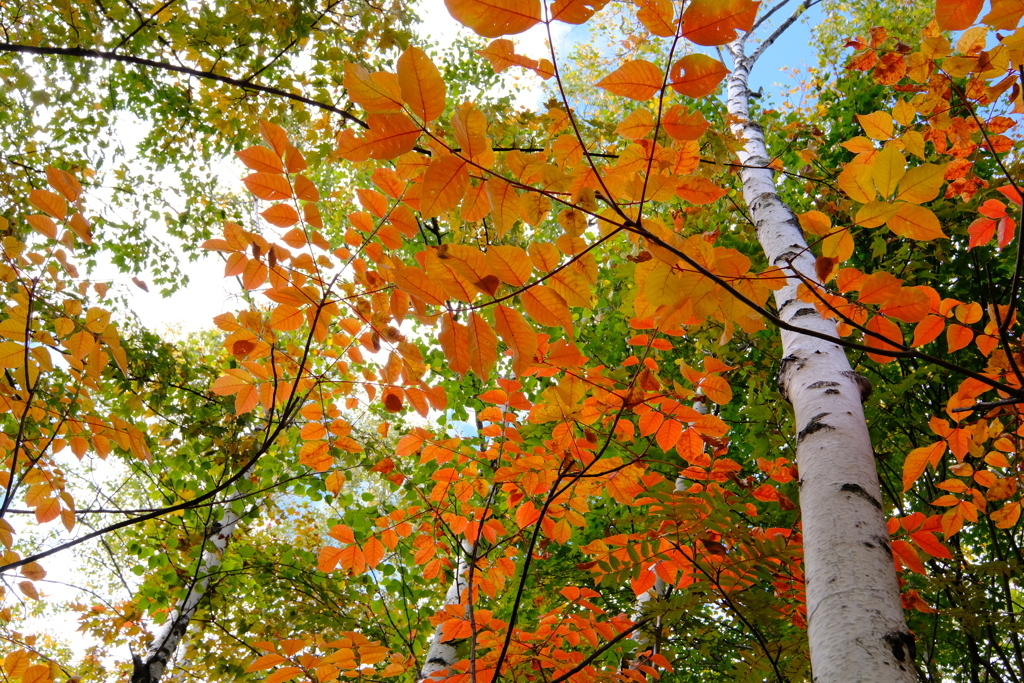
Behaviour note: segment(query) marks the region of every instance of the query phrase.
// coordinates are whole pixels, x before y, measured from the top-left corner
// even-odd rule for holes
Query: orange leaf
[[[272,201],[291,198],[292,194],[291,187],[286,177],[264,172],[257,172],[243,178],[243,182],[252,194],[263,200]]]
[[[57,169],[51,166],[47,166],[45,171],[49,185],[56,190],[69,202],[74,202],[82,193],[82,187],[77,178],[65,171]]]
[[[1005,529],[1013,527],[1018,522],[1021,515],[1021,501],[1016,501],[1006,505],[990,514],[990,518],[995,522],[997,528]]]
[[[497,336],[494,331],[483,318],[474,312],[470,316],[468,323],[468,328],[470,363],[471,369],[482,379],[486,381],[497,360]]]
[[[695,53],[683,57],[674,64],[671,71],[670,84],[675,91],[685,96],[693,98],[700,98],[709,95],[715,91],[720,83],[730,71],[722,62],[703,54]]]
[[[922,206],[907,203],[902,205],[896,215],[889,219],[888,226],[893,233],[913,240],[926,241],[946,237],[936,216],[931,210]]]
[[[459,375],[464,375],[470,368],[469,334],[467,327],[455,321],[451,314],[446,312],[441,318],[441,327],[437,337],[448,363],[448,368]]]
[[[869,320],[865,326],[867,331],[880,335],[884,340],[872,335],[865,333],[864,338],[864,344],[872,348],[883,350],[899,351],[897,344],[903,344],[902,330],[895,323],[881,316],[876,315]],[[876,362],[884,364],[895,360],[892,356],[871,353],[867,355]]]
[[[946,559],[952,559],[950,552],[936,537],[933,532],[925,531],[918,531],[910,534],[911,539],[923,550],[931,556]]]
[[[760,2],[752,0],[691,0],[682,17],[683,27],[683,36],[696,44],[706,46],[719,46],[734,41],[738,32],[745,33],[751,30],[756,17]]]
[[[263,656],[254,661],[246,670],[247,673],[264,670],[278,665],[287,661],[285,657],[275,653],[271,653]]]
[[[661,89],[663,82],[663,74],[657,66],[647,60],[633,60],[625,63],[596,84],[599,87],[617,95],[640,101],[648,100]]]
[[[609,0],[557,0],[550,6],[551,19],[577,25],[582,24],[589,20],[594,14],[605,6]]]
[[[365,562],[371,569],[375,569],[385,555],[385,545],[378,539],[375,536],[366,542],[362,547]]]
[[[520,198],[511,184],[499,178],[494,177],[487,180],[485,184],[488,198],[492,208],[491,214],[498,238],[503,237],[519,218],[521,211],[521,205]]]
[[[945,319],[937,315],[928,315],[925,319],[920,322],[915,328],[914,338],[912,344],[915,348],[929,343],[938,337],[945,326]]]
[[[245,166],[255,171],[277,174],[283,173],[284,169],[281,159],[275,152],[265,147],[259,146],[253,146],[235,153]]]
[[[541,21],[541,0],[445,0],[445,5],[453,18],[482,36],[492,38],[524,32]]]
[[[393,270],[395,284],[406,293],[430,304],[442,305],[446,298],[444,289],[437,283],[430,279],[424,271],[418,268],[410,267],[400,267]]]
[[[675,21],[674,4],[669,0],[635,0],[635,4],[639,7],[636,18],[653,34],[662,37],[674,36],[677,30],[677,25]]]
[[[711,204],[727,194],[727,190],[723,189],[707,178],[696,176],[688,176],[683,178],[676,190],[676,194],[684,200],[697,205]]]
[[[67,213],[67,202],[64,198],[57,194],[46,190],[36,189],[31,191],[28,198],[31,205],[44,212],[53,218],[59,220],[63,220]]]
[[[263,211],[260,215],[271,224],[283,228],[287,228],[296,224],[299,219],[298,212],[291,206],[287,204],[276,204]]]
[[[938,441],[928,446],[915,449],[908,454],[904,463],[903,476],[904,491],[908,491],[920,477],[929,463],[935,466],[946,449],[946,441]]]
[[[515,287],[520,287],[528,283],[533,269],[533,265],[527,253],[522,248],[510,245],[497,245],[489,248],[486,254],[487,263],[496,276],[502,281]]]
[[[461,200],[469,184],[468,162],[456,155],[447,155],[434,160],[430,164],[425,175],[420,203],[420,211],[424,218],[434,217],[457,206]]]
[[[279,156],[283,157],[288,149],[289,145],[285,131],[280,127],[268,121],[260,120],[259,125],[260,135],[264,140]]]
[[[319,472],[327,471],[333,464],[334,460],[330,452],[330,446],[329,442],[321,440],[312,440],[303,444],[300,449],[299,456],[299,462],[304,465],[308,466]]]
[[[709,375],[700,381],[700,386],[703,393],[716,404],[723,405],[731,401],[733,393],[727,380],[717,375]]]
[[[500,304],[494,309],[495,329],[498,335],[513,352],[513,370],[519,376],[523,376],[532,365],[538,349],[537,334],[521,314],[513,309]]]
[[[298,329],[304,325],[306,321],[306,317],[301,310],[289,305],[281,304],[276,307],[271,314],[270,323],[271,328],[280,331],[290,331]]]
[[[905,541],[899,540],[892,540],[891,547],[893,552],[908,569],[920,574],[926,574],[926,570],[915,549],[910,544]]]
[[[346,62],[343,82],[350,99],[360,105],[370,114],[389,114],[400,113],[402,106],[402,95],[398,77],[394,74],[382,72],[371,73],[363,67],[350,62]]]
[[[524,291],[521,295],[522,302],[527,314],[541,325],[546,326],[561,326],[571,338],[573,334],[573,325],[572,316],[564,298],[552,289],[543,285],[536,285]]]
[[[282,683],[296,677],[303,672],[301,668],[292,666],[290,667],[285,667],[276,671],[265,679],[263,683]]]
[[[437,68],[425,52],[417,47],[409,47],[399,58],[397,64],[397,74],[403,100],[412,112],[425,122],[433,121],[443,113],[446,105],[446,85]]]
[[[701,137],[710,125],[703,115],[699,110],[691,113],[684,107],[680,105],[673,105],[663,117],[662,126],[671,138],[681,141],[696,140]]]
[[[919,322],[926,318],[930,309],[930,299],[924,292],[914,287],[905,287],[900,289],[898,294],[892,297],[879,309],[879,313],[896,318],[901,321],[910,323]]]
[[[935,19],[939,29],[943,31],[957,31],[966,29],[973,24],[984,4],[984,0],[937,0],[935,10]]]
[[[660,448],[667,453],[676,445],[684,430],[683,425],[678,420],[670,419],[664,422],[658,430],[655,438]]]
[[[946,336],[948,347],[948,352],[951,353],[966,347],[974,339],[974,333],[971,329],[955,323],[947,328]]]

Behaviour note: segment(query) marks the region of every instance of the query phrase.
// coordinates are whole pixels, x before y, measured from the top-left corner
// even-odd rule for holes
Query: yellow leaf
[[[350,62],[346,62],[343,82],[350,99],[360,105],[369,114],[393,114],[401,112],[403,99],[397,75],[384,72],[371,73],[363,67]]]
[[[900,180],[906,172],[906,161],[902,153],[893,145],[887,145],[873,159],[871,165],[873,181],[880,195],[884,198],[889,197],[895,190]]]
[[[874,140],[888,140],[892,138],[894,130],[893,120],[889,112],[877,111],[873,113],[865,115],[858,114],[857,118],[868,137]]]
[[[863,205],[857,212],[855,221],[857,225],[868,228],[875,228],[885,224],[891,218],[897,214],[902,205],[902,202],[891,203],[873,200]]]
[[[899,212],[888,221],[888,226],[893,233],[913,240],[926,241],[946,237],[936,216],[930,209],[913,204],[906,203],[901,206]]]
[[[911,169],[901,179],[899,187],[900,191],[896,199],[918,204],[930,201],[936,198],[945,180],[944,175],[946,168],[946,164],[941,165],[926,163]]]
[[[617,135],[630,140],[638,140],[644,138],[653,130],[655,122],[654,117],[647,109],[640,108],[635,110],[619,123],[614,132]]]
[[[837,179],[838,186],[854,200],[862,203],[866,203],[874,200],[876,195],[872,167],[864,164],[847,164]]]
[[[596,84],[599,87],[617,95],[640,101],[648,100],[661,89],[663,82],[663,74],[657,66],[647,60],[633,60],[625,63]]]
[[[803,230],[808,233],[819,236],[823,236],[830,233],[832,225],[831,220],[828,215],[816,210],[812,210],[798,215],[798,219]]]
[[[909,126],[913,121],[917,112],[916,107],[901,98],[893,108],[892,115],[896,122],[903,126]]]
[[[398,58],[397,73],[402,97],[409,109],[424,122],[429,122],[439,117],[444,111],[446,104],[446,85],[437,68],[425,52],[417,47],[410,47]]]

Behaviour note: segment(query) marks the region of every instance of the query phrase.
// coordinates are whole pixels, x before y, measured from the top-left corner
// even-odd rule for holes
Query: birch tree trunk
[[[166,671],[169,661],[187,632],[191,620],[206,594],[210,579],[219,569],[223,554],[231,540],[240,517],[228,504],[224,509],[223,519],[212,526],[205,539],[205,548],[197,574],[197,579],[184,599],[179,602],[159,629],[144,658],[133,655],[133,673],[129,683],[159,683]]]
[[[795,414],[805,568],[808,629],[813,680],[818,683],[879,683],[915,681],[914,638],[905,625],[891,548],[889,543],[873,451],[861,404],[871,386],[852,370],[842,347],[817,338],[782,330],[783,358],[778,380],[781,391],[792,404]],[[748,58],[744,37],[729,46],[735,66],[727,82],[732,133],[744,143],[739,153],[743,193],[768,263],[815,280],[815,261],[794,214],[778,195],[761,127],[750,117],[748,81],[750,69],[763,50],[804,10],[805,4]],[[798,277],[790,277],[784,287],[774,293],[778,317],[792,325],[836,337],[835,324],[797,298]]]
[[[455,664],[459,659],[457,652],[456,641],[442,641],[443,633],[443,624],[437,626],[429,644],[424,663],[418,678],[421,683],[436,673],[446,670]],[[462,544],[462,551],[450,585],[446,592],[443,604],[445,606],[461,604],[462,590],[468,587],[468,580],[462,577],[469,571],[468,557],[473,553],[473,547],[465,539]]]

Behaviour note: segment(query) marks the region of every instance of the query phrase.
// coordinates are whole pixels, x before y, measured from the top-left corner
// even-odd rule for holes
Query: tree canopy
[[[817,35],[822,61],[799,108],[778,108],[748,87],[759,58],[816,0],[664,0],[445,0],[452,21],[479,36],[438,47],[417,36],[413,11],[403,3],[221,2],[198,5],[167,0],[145,9],[129,2],[16,2],[0,6],[0,176],[0,282],[0,433],[0,649],[5,680],[223,680],[572,681],[1018,681],[1024,679],[1019,600],[1023,373],[1017,313],[1024,256],[1015,231],[1024,202],[1019,171],[1024,6],[1017,0],[939,0],[933,6],[827,2]],[[217,254],[242,295],[208,332],[177,340],[142,328],[127,308],[123,285],[95,276],[105,262],[172,293],[199,252]],[[550,99],[535,111],[513,107],[511,74],[537,76]],[[225,187],[211,167],[229,154],[247,169],[238,187]],[[532,29],[549,35],[547,56],[520,54],[515,37]],[[563,54],[550,32],[557,25],[581,26],[587,38]],[[88,636],[87,649],[53,624],[62,620]],[[130,124],[144,131],[137,145],[118,140]]]

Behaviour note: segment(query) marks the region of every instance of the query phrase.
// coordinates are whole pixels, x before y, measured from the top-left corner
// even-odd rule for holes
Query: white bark
[[[456,641],[442,641],[443,633],[443,625],[438,625],[431,639],[419,677],[421,682],[435,674],[451,667],[458,661]],[[443,602],[443,606],[457,605],[461,603],[462,593],[468,586],[468,579],[462,576],[467,573],[469,568],[468,559],[474,548],[467,541],[463,541],[458,563]]]
[[[782,330],[783,360],[779,376],[779,387],[795,408],[809,638],[813,680],[819,683],[914,682],[914,638],[906,628],[884,515],[874,455],[861,404],[871,386],[852,370],[841,346],[820,339]],[[815,280],[815,261],[792,211],[780,200],[774,182],[774,173],[766,167],[770,160],[760,126],[749,117],[748,74],[753,61],[745,57],[743,39],[729,46],[736,64],[728,82],[728,110],[733,120],[732,133],[745,144],[739,152],[744,197],[769,264],[798,271],[809,280]],[[813,306],[797,299],[798,278],[792,277],[774,294],[779,318],[790,324],[836,337],[835,322],[822,318]]]
[[[210,529],[205,541],[206,549],[203,554],[195,583],[185,598],[178,603],[158,630],[144,658],[135,658],[131,683],[158,683],[166,671],[169,661],[186,633],[190,622],[202,600],[206,595],[210,578],[219,571],[222,556],[230,542],[240,517],[228,504],[224,509],[223,518]]]

